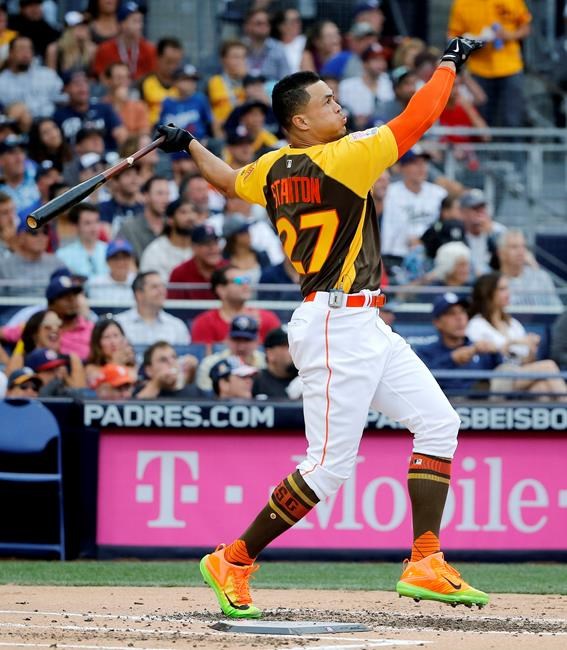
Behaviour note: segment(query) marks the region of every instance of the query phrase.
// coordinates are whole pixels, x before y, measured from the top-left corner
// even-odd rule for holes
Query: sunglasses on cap
[[[230,281],[230,282],[237,285],[250,285],[251,281],[250,277],[246,276],[238,276],[234,278]]]

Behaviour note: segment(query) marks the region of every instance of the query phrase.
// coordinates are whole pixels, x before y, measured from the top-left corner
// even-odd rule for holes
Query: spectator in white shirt
[[[384,256],[390,256],[398,263],[415,246],[421,243],[420,239],[425,231],[438,217],[442,200],[447,196],[447,191],[438,185],[427,181],[429,155],[417,145],[400,158],[400,168],[402,179],[390,184],[385,194],[382,221],[382,250]]]
[[[192,203],[184,199],[179,199],[169,204],[166,210],[166,224],[162,235],[149,244],[142,255],[140,266],[141,271],[156,270],[166,283],[169,279],[171,272],[175,267],[192,258],[193,254],[191,235],[192,229],[201,222],[200,215]]]
[[[150,345],[159,340],[165,340],[171,345],[185,345],[191,342],[190,335],[186,325],[182,320],[167,313],[163,309],[166,298],[166,285],[156,271],[139,272],[132,285],[136,306],[131,309],[116,315],[116,319],[122,326],[128,340],[134,345]]]
[[[395,98],[392,82],[387,72],[388,66],[384,48],[378,43],[373,43],[362,53],[361,58],[363,65],[363,75],[345,79],[339,83],[339,95],[342,106],[348,109],[354,120],[354,125],[357,130],[363,130],[373,125],[377,113],[378,103],[387,102]]]
[[[106,261],[108,268],[108,272],[91,278],[86,288],[90,299],[103,300],[109,303],[118,303],[126,306],[134,303],[132,291],[132,283],[135,277],[134,251],[130,243],[123,239],[117,239],[110,242],[106,249]]]
[[[518,230],[507,230],[499,237],[497,245],[497,252],[500,270],[508,280],[511,305],[555,306],[562,307],[562,303],[558,295],[553,281],[548,273],[539,267],[527,247],[523,233]]]
[[[60,97],[63,85],[62,81],[55,71],[45,66],[33,64],[34,48],[31,39],[23,36],[18,36],[11,41],[9,47],[9,54],[6,67],[0,75],[0,96],[5,107],[19,102],[26,106],[32,117],[51,116],[55,109],[55,103]]]
[[[483,192],[478,189],[473,189],[464,193],[460,198],[461,216],[465,229],[465,242],[471,250],[471,259],[473,274],[478,277],[493,270],[491,264],[496,254],[497,244],[498,239],[507,227],[493,220],[487,206],[487,201]]]

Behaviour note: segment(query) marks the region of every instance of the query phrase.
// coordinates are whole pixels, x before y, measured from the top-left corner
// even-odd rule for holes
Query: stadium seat
[[[0,420],[2,424],[2,433],[0,437],[0,500],[3,505],[2,524],[0,535],[0,551],[4,553],[28,555],[56,553],[61,560],[65,560],[65,537],[63,495],[61,435],[57,421],[50,411],[39,401],[22,400],[0,400]]]

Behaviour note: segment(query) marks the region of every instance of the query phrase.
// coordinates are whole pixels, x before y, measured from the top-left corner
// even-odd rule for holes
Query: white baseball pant
[[[304,302],[296,309],[288,326],[290,352],[304,385],[303,400],[305,426],[308,445],[306,458],[297,466],[303,477],[320,499],[331,496],[351,474],[370,407],[401,423],[414,435],[413,452],[451,459],[456,449],[460,419],[429,371],[407,342],[382,321],[375,307],[328,307],[328,292],[317,292],[314,302]],[[366,296],[374,295],[364,290]]]

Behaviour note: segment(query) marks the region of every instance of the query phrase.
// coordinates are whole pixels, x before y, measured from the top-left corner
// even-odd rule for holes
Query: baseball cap
[[[225,219],[222,230],[222,234],[224,238],[228,238],[239,233],[248,231],[250,227],[250,223],[245,219],[239,215],[235,215],[226,219]]]
[[[82,286],[78,283],[74,282],[72,278],[66,275],[61,275],[51,279],[47,287],[45,295],[48,303],[50,303],[64,295],[71,293],[77,294],[82,292],[83,290]]]
[[[363,2],[358,2],[355,6],[353,10],[353,18],[355,18],[361,13],[368,11],[376,10],[380,8],[381,4],[381,0],[367,0]]]
[[[460,305],[467,308],[469,304],[467,299],[465,297],[461,297],[452,292],[447,292],[436,298],[433,305],[432,312],[433,318],[437,319],[449,310],[453,305]]]
[[[230,357],[221,360],[212,366],[209,372],[209,376],[213,382],[217,382],[221,379],[233,375],[244,377],[249,377],[257,374],[258,370],[254,367],[243,363],[236,357]]]
[[[238,125],[238,127],[227,130],[226,141],[227,145],[251,144],[254,140],[252,136],[244,125]]]
[[[37,391],[42,386],[42,382],[39,376],[34,371],[32,368],[25,366],[13,371],[8,378],[8,387],[9,389],[23,384],[28,381],[32,381],[36,386]]]
[[[358,22],[353,25],[349,32],[349,35],[354,38],[363,38],[369,36],[377,36],[377,32],[371,24],[367,22]]]
[[[473,189],[466,192],[461,196],[459,201],[461,207],[468,208],[474,208],[482,206],[487,204],[487,201],[485,195],[482,190],[478,189]]]
[[[88,22],[85,15],[78,11],[68,11],[64,16],[64,22],[67,27],[73,27]]]
[[[85,69],[77,67],[67,70],[61,72],[60,76],[63,82],[64,87],[65,86],[72,82],[77,76],[87,77]]]
[[[194,65],[188,63],[176,69],[173,74],[173,79],[180,79],[185,78],[199,80],[201,77],[197,69]]]
[[[264,341],[264,348],[271,348],[279,346],[288,346],[289,344],[287,330],[288,329],[284,326],[271,330],[266,334]]]
[[[62,355],[51,349],[45,348],[37,348],[26,355],[24,359],[24,365],[29,368],[34,372],[39,372],[52,369],[63,366],[68,364],[68,356]]]
[[[394,87],[398,85],[409,75],[415,74],[415,72],[410,68],[406,66],[398,66],[391,72],[391,76]]]
[[[36,171],[36,180],[41,178],[53,170],[57,170],[52,160],[47,159],[38,164]]]
[[[239,315],[232,320],[229,333],[229,337],[235,339],[239,339],[256,340],[258,336],[258,323],[256,319],[246,315]]]
[[[191,240],[193,244],[205,244],[213,241],[217,241],[218,237],[213,227],[209,224],[201,224],[192,229]]]
[[[260,73],[256,73],[252,72],[245,75],[242,81],[242,86],[245,87],[258,83],[265,83],[267,79],[264,75]]]
[[[107,260],[120,253],[126,253],[133,257],[134,251],[129,241],[122,239],[117,239],[110,242],[109,243],[106,250],[106,258]]]
[[[126,20],[130,15],[137,12],[141,13],[145,13],[145,11],[138,3],[131,1],[124,3],[118,8],[117,14],[117,18],[119,22]]]
[[[382,58],[387,58],[387,53],[384,47],[378,43],[373,43],[363,51],[361,55],[361,61],[367,61],[373,58],[381,57]]]
[[[106,364],[100,368],[96,377],[93,382],[93,387],[96,388],[102,384],[106,383],[114,387],[119,387],[128,384],[132,384],[134,383],[126,367],[116,364],[109,363],[111,364]]]
[[[399,160],[400,164],[404,165],[413,162],[415,159],[420,158],[427,160],[431,160],[431,155],[420,146],[416,145],[406,152]]]
[[[13,134],[9,134],[4,140],[0,142],[0,154],[10,151],[16,148],[20,148],[27,149],[28,141],[26,137]]]

